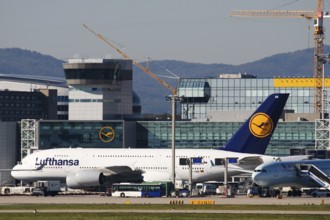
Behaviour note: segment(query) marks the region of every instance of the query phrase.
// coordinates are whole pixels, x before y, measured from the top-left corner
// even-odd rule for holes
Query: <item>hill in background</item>
[[[34,51],[24,50],[17,48],[7,48],[3,49],[0,49],[0,73],[10,74],[33,75],[38,75],[54,77],[60,78],[64,78],[64,74],[62,66],[63,61],[57,59],[51,56],[42,54]]]
[[[149,65],[151,71],[159,75],[169,75],[168,70],[176,74],[181,78],[217,78],[220,73],[245,73],[255,75],[260,78],[287,77],[313,77],[313,48],[293,52],[274,55],[257,61],[239,65],[213,64],[208,64],[192,63],[174,60],[152,61]],[[64,78],[64,74],[62,66],[64,61],[60,60],[48,55],[44,55],[34,51],[24,50],[17,48],[0,49],[0,73],[7,74],[38,75],[60,78]],[[170,91],[165,88],[152,78],[134,66],[133,75],[133,90],[137,93],[141,100],[142,108],[143,113],[161,113],[170,112],[170,103],[166,102],[164,96],[170,94]],[[178,81],[169,79],[162,78],[175,88]],[[330,52],[330,46],[326,46],[324,50],[326,54]]]

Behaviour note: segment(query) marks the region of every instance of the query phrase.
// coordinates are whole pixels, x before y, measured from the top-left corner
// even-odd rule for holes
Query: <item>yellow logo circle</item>
[[[268,136],[272,131],[273,129],[273,124],[272,120],[267,114],[263,113],[257,113],[251,117],[249,125],[250,132],[255,136],[259,138],[263,138]]]
[[[104,126],[106,127],[102,127],[99,132],[99,138],[102,140],[100,141],[107,142],[111,142],[115,137],[115,133],[113,128],[108,126]]]

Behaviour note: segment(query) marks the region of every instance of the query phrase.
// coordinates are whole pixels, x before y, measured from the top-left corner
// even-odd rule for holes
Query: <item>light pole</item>
[[[172,182],[175,187],[175,155],[176,157],[175,150],[175,123],[176,107],[175,100],[177,96],[173,95],[171,99],[172,101],[172,139],[171,143],[172,149]]]
[[[169,101],[170,99],[172,103],[172,138],[171,142],[172,150],[172,173],[171,177],[173,185],[175,186],[175,155],[176,157],[175,150],[175,125],[176,107],[176,102],[180,102],[183,97],[179,97],[178,95],[174,94],[173,95],[165,96],[165,99]]]
[[[232,195],[232,190],[231,186],[228,190],[228,172],[229,164],[232,163],[237,163],[238,158],[234,157],[228,157],[224,158],[224,184],[226,191],[226,197],[231,197]]]

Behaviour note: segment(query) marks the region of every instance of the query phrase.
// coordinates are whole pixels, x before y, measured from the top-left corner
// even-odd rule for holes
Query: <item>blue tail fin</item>
[[[280,117],[289,95],[290,94],[272,94],[266,99],[250,117],[237,131],[227,143],[223,149],[229,151],[245,153],[264,154],[268,145],[274,130]]]

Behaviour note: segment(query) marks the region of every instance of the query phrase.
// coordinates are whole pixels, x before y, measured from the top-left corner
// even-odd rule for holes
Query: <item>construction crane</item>
[[[83,24],[84,27],[104,42],[109,46],[115,50],[124,58],[128,60],[132,60],[133,64],[139,68],[150,76],[156,80],[172,92],[172,96],[170,96],[170,98],[172,102],[172,176],[171,174],[172,182],[175,186],[175,128],[176,102],[180,100],[180,98],[177,94],[177,90],[161,79],[155,74],[148,69],[150,68],[144,66],[130,58],[127,54],[118,48],[112,43],[109,41],[102,35],[96,32],[90,28],[85,24]]]
[[[128,60],[132,60],[133,64],[143,71],[156,80],[168,89],[170,90],[173,95],[175,95],[177,94],[177,90],[168,84],[168,83],[161,79],[155,74],[148,69],[150,68],[145,67],[141,64],[135,61],[131,58],[124,52],[117,47],[112,43],[109,41],[102,35],[98,33],[97,33],[86,25],[87,24],[83,24],[84,27],[95,35],[103,41],[109,46],[115,50],[124,58]]]
[[[324,0],[317,0],[316,11],[302,11],[280,10],[236,10],[232,11],[231,16],[242,17],[284,17],[299,18],[314,19],[314,80],[314,112],[318,113],[322,113],[322,96],[323,74],[323,64],[319,56],[323,54],[324,42],[324,37],[323,18],[325,17],[324,11],[323,13]]]

